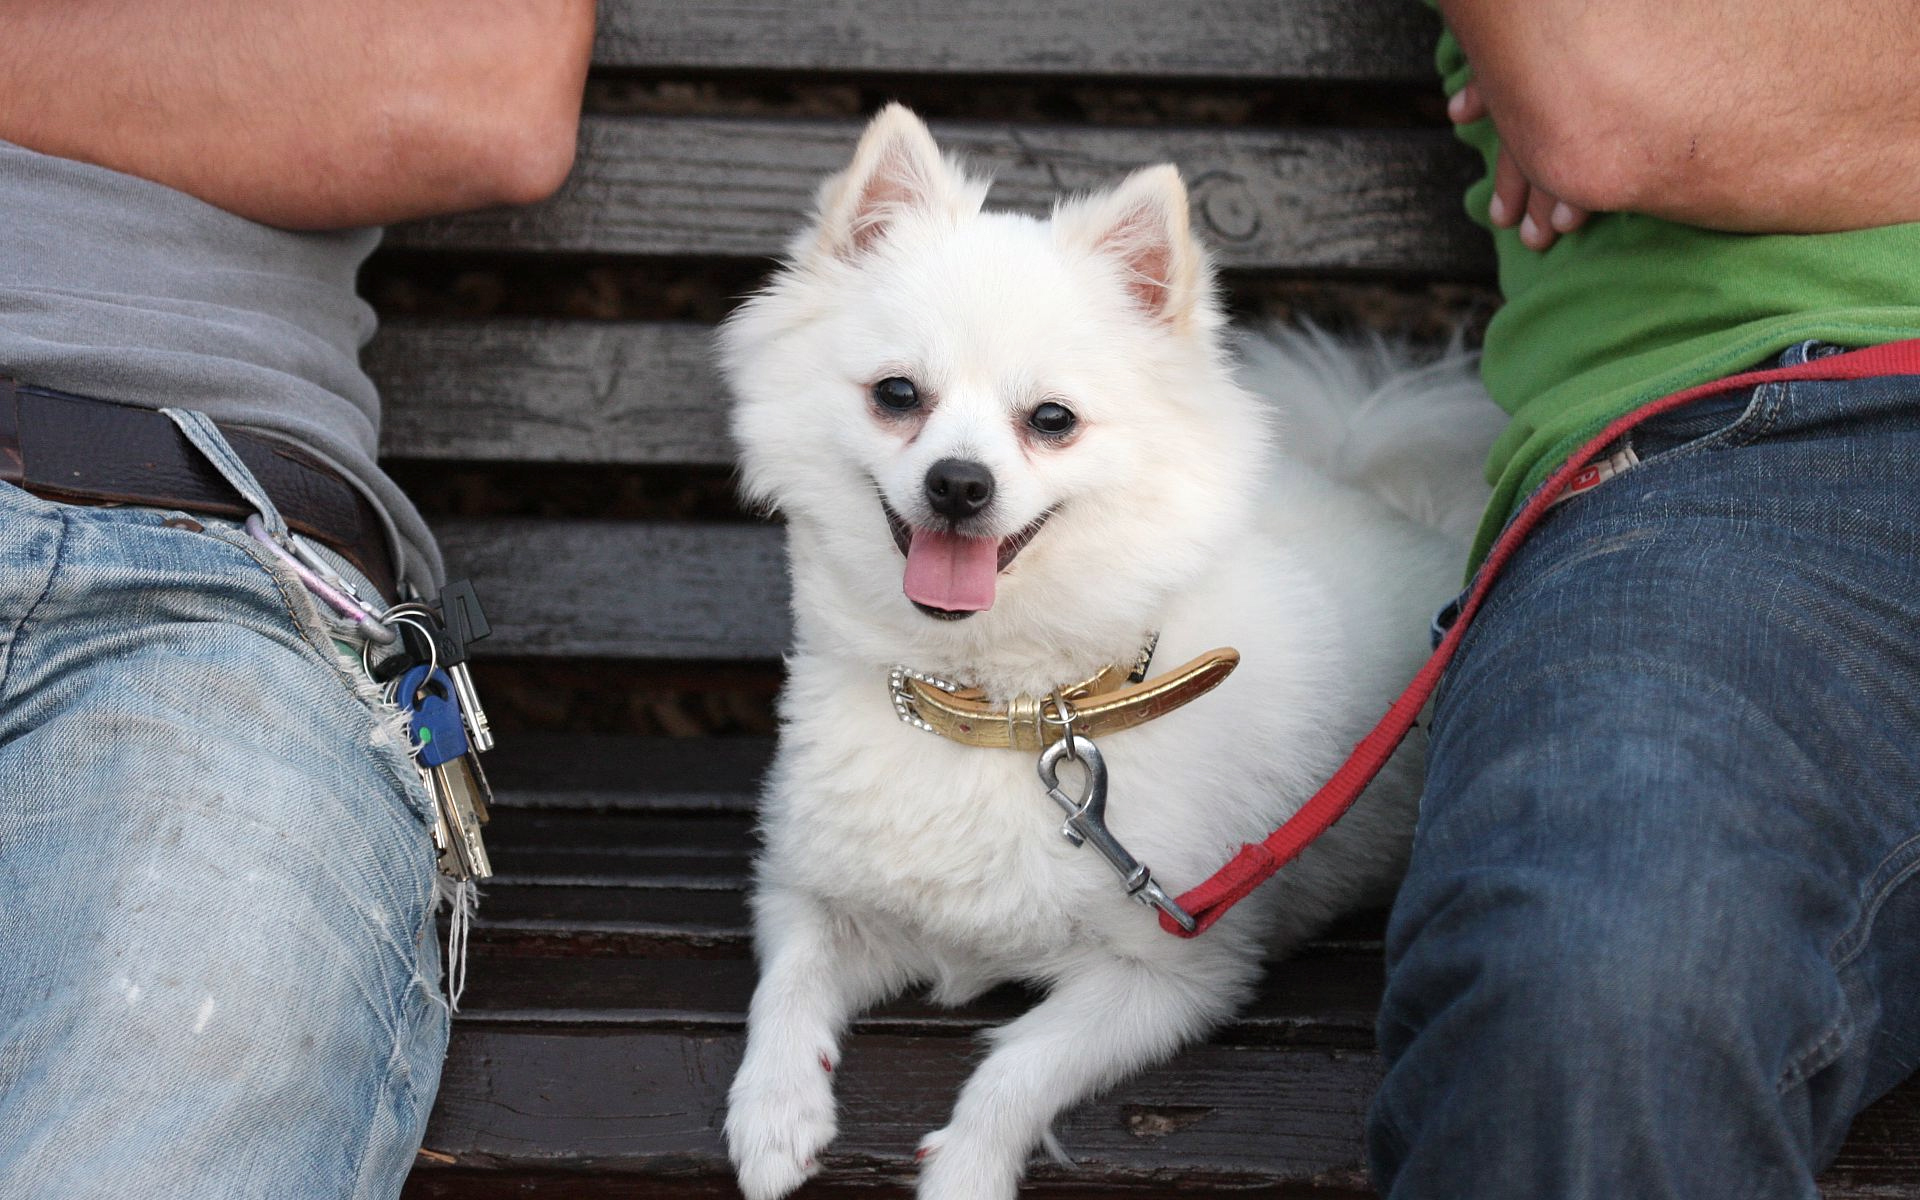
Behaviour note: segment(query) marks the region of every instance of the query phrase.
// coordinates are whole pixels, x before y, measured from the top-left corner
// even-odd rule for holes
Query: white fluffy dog
[[[1417,795],[1418,754],[1404,752],[1342,824],[1200,939],[1169,937],[1091,847],[1069,845],[1028,752],[955,743],[897,720],[887,679],[896,664],[981,688],[991,700],[1038,696],[1135,658],[1157,632],[1159,665],[1231,645],[1244,661],[1212,695],[1099,743],[1111,771],[1110,829],[1177,896],[1300,807],[1425,658],[1430,613],[1459,586],[1465,531],[1483,497],[1478,465],[1498,418],[1459,355],[1418,371],[1309,333],[1249,342],[1244,373],[1270,401],[1236,383],[1208,258],[1189,231],[1185,189],[1172,166],[1140,170],[1110,192],[1060,203],[1049,220],[981,210],[987,186],[941,156],[923,123],[896,105],[875,118],[779,274],[727,322],[721,340],[748,496],[787,518],[796,621],[779,752],[765,793],[753,910],[761,974],[725,1128],[731,1156],[750,1200],[784,1196],[813,1173],[836,1128],[832,1073],[848,1023],[864,1008],[920,983],[949,1005],[1010,979],[1045,987],[1047,999],[990,1035],[990,1051],[921,1151],[920,1196],[1009,1198],[1056,1115],[1211,1030],[1248,997],[1265,951],[1296,945],[1341,911],[1386,897],[1404,863]]]

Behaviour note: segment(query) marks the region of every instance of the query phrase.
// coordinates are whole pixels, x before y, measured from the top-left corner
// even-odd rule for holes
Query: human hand
[[[1521,242],[1535,251],[1547,251],[1561,236],[1579,229],[1589,217],[1589,212],[1566,202],[1530,181],[1504,143],[1498,152],[1494,175],[1494,192],[1489,204],[1489,219],[1498,229],[1518,225]],[[1477,84],[1469,82],[1449,100],[1448,115],[1455,124],[1469,124],[1489,117],[1489,109]]]

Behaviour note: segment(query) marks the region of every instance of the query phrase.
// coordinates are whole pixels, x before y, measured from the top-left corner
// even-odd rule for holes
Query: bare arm
[[[1508,158],[1503,193],[1525,195],[1528,186],[1574,209],[1633,211],[1717,229],[1762,232],[1824,232],[1920,220],[1920,89],[1912,86],[1920,50],[1920,7],[1911,0],[1764,0],[1758,3],[1729,0],[1536,0],[1441,0],[1442,9],[1474,68],[1477,97],[1492,114]],[[1533,197],[1531,210],[1542,216],[1551,206]]]
[[[593,27],[594,0],[0,0],[0,139],[152,179],[254,220],[295,229],[377,224],[439,212],[538,199],[559,185],[570,166]]]

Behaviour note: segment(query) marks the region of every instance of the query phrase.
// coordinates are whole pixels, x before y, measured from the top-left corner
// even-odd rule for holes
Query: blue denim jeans
[[[1466,638],[1435,702],[1429,774],[1410,872],[1391,917],[1380,1041],[1388,1069],[1369,1122],[1375,1185],[1393,1199],[1808,1198],[1858,1110],[1920,1066],[1920,668],[1920,391],[1913,379],[1766,386],[1662,417],[1633,436],[1642,465],[1556,509],[1518,554]]]
[[[437,1085],[448,1028],[432,917],[436,875],[425,792],[400,728],[307,593],[233,523],[139,508],[70,508],[0,484],[0,1196],[46,1198],[395,1197],[411,1164]]]

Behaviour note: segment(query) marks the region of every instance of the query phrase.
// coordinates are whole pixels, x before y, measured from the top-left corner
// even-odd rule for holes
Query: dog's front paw
[[[923,1138],[916,1152],[920,1170],[916,1194],[918,1200],[1014,1200],[1017,1193],[1022,1163],[1019,1153],[1003,1153],[975,1138],[966,1138],[950,1125]]]
[[[729,1153],[741,1191],[748,1200],[777,1200],[793,1191],[819,1170],[819,1155],[836,1133],[834,1104],[825,1068],[789,1079],[762,1078],[744,1068],[731,1089],[725,1130]]]

